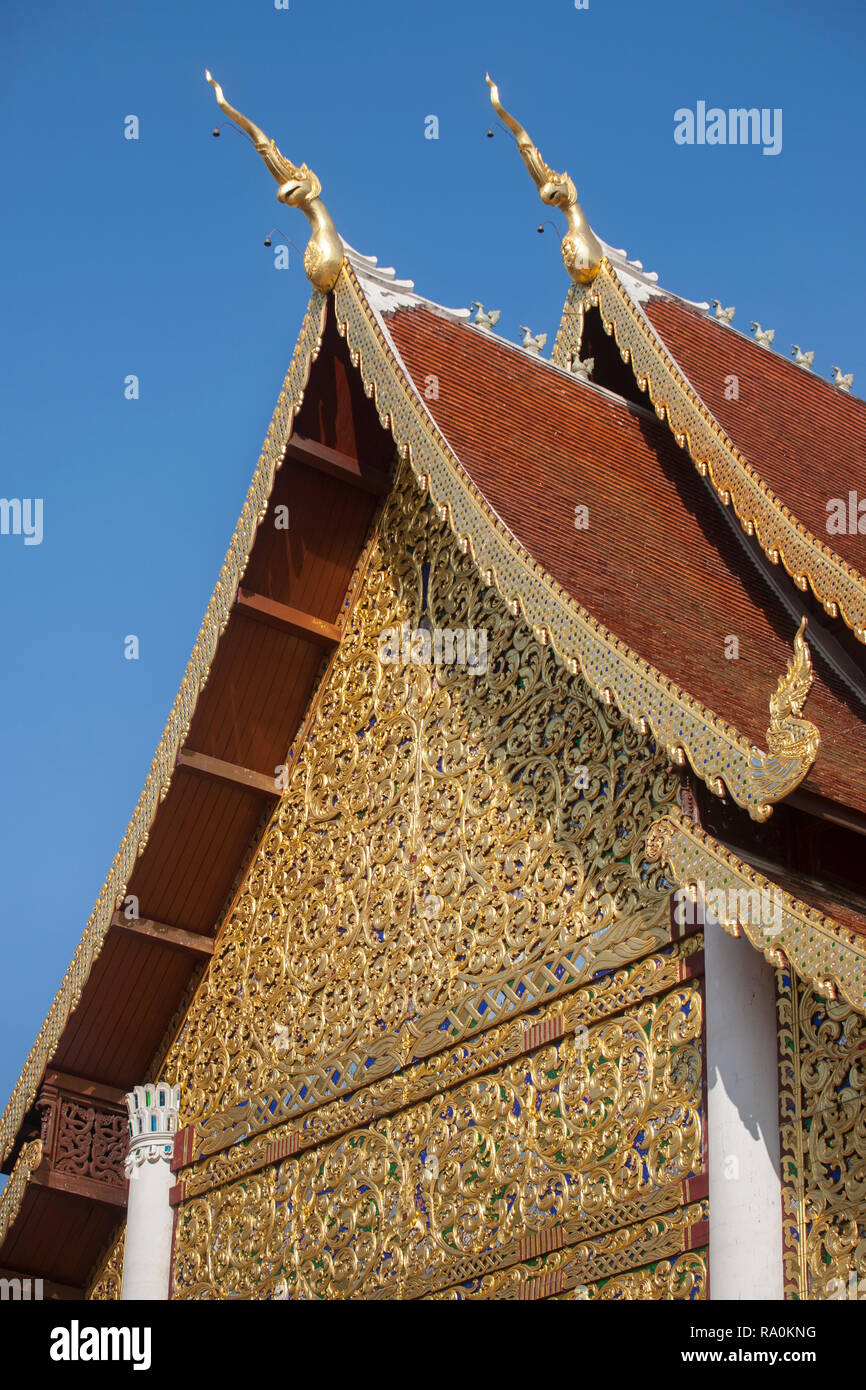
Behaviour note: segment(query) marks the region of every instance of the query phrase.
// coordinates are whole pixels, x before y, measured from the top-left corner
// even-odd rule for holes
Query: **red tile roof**
[[[439,399],[426,402],[444,436],[492,507],[532,555],[579,603],[648,661],[761,747],[765,747],[769,698],[791,654],[795,625],[746,554],[708,488],[677,447],[666,425],[474,328],[420,307],[396,311],[386,322],[405,364],[420,388],[431,372],[439,379]],[[823,744],[805,788],[866,812],[866,756],[860,708],[849,702],[840,683],[815,654],[815,682],[803,713],[820,727]],[[575,505],[589,507],[589,529],[575,529]],[[738,638],[739,659],[725,659],[726,641]]]
[[[827,532],[827,502],[833,498],[848,499],[849,490],[858,490],[859,498],[866,498],[866,404],[773,351],[764,348],[677,300],[652,298],[642,307],[670,354],[735,445],[760,476],[813,535],[866,575],[866,534],[835,534]],[[738,400],[725,397],[725,382],[732,374],[738,378]]]

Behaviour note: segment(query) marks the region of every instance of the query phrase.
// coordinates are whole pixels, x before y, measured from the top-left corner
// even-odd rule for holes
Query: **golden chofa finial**
[[[344,256],[344,248],[330,215],[320,199],[321,185],[315,174],[306,165],[294,166],[280,151],[273,140],[268,138],[260,128],[227,103],[220,85],[205,71],[206,79],[214,89],[218,104],[225,114],[248,134],[269,171],[280,185],[276,195],[279,201],[302,210],[310,223],[312,235],[304,253],[304,269],[312,284],[322,292],[329,292],[336,282]]]
[[[603,248],[589,226],[577,200],[577,188],[567,173],[557,173],[548,166],[525,130],[500,104],[498,88],[487,73],[491,103],[498,116],[516,137],[519,152],[539,192],[540,199],[547,205],[557,207],[566,215],[567,231],[562,241],[562,256],[565,266],[572,278],[582,283],[590,283],[597,273],[604,254]]]

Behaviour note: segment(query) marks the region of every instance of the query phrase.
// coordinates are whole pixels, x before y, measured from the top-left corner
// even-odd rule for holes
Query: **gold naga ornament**
[[[297,167],[283,155],[274,142],[256,125],[227,102],[220,84],[206,71],[206,79],[214,89],[218,105],[250,138],[269,171],[279,184],[277,199],[288,206],[301,208],[310,223],[312,234],[304,253],[304,270],[315,288],[327,294],[335,286],[344,257],[343,244],[330,215],[320,198],[321,184],[314,172],[305,164]]]
[[[595,278],[604,256],[603,246],[592,231],[579,204],[576,186],[567,173],[557,173],[548,166],[526,131],[505,109],[500,102],[498,88],[487,73],[486,78],[490,91],[491,104],[499,117],[516,138],[519,152],[537,188],[542,202],[563,212],[567,221],[567,232],[561,243],[563,263],[573,279],[582,284],[588,284]]]
[[[809,721],[799,717],[811,687],[813,676],[811,655],[804,636],[808,619],[803,616],[794,639],[794,653],[785,673],[780,679],[775,693],[770,699],[770,726],[767,731],[768,750],[780,764],[790,761],[811,764],[817,755],[820,745],[820,734],[816,726]]]

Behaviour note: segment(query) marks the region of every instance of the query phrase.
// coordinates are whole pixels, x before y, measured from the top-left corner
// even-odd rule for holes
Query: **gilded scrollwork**
[[[527,1300],[550,1297],[570,1291],[576,1298],[589,1299],[591,1287],[605,1277],[609,1280],[645,1261],[671,1263],[666,1257],[677,1256],[687,1248],[694,1228],[705,1229],[708,1216],[708,1203],[704,1201],[685,1208],[677,1208],[661,1216],[622,1227],[594,1239],[534,1260],[485,1275],[467,1284],[457,1285],[429,1296],[437,1301],[500,1300]],[[679,1279],[678,1299],[692,1298],[698,1289],[694,1278]]]
[[[462,1086],[183,1204],[179,1210],[175,1263],[175,1297],[268,1298],[416,1297],[455,1283],[520,1254],[516,1242],[565,1229],[561,1239],[581,1243],[583,1265],[606,1275],[628,1267],[630,1243],[636,1243],[633,1263],[684,1248],[677,1200],[666,1195],[701,1167],[701,989],[693,980],[656,999],[572,1034]],[[643,1211],[664,1194],[668,1211],[648,1219]],[[644,1249],[640,1232],[657,1242]]]
[[[166,1074],[184,1087],[184,1120],[195,1125],[196,1149],[178,1212],[174,1296],[198,1298],[416,1297],[524,1258],[526,1240],[624,1242],[615,1230],[655,1219],[667,1230],[687,1179],[701,1171],[701,990],[686,968],[689,947],[669,944],[669,882],[642,854],[646,830],[675,797],[679,782],[666,759],[616,711],[599,704],[479,577],[444,521],[405,470],[383,512],[365,577],[292,775],[226,921],[212,962],[166,1063]],[[486,669],[456,662],[393,659],[400,633],[484,632]]]
[[[89,1282],[86,1294],[87,1300],[102,1301],[119,1301],[121,1297],[125,1243],[125,1224],[121,1223],[97,1262]]]
[[[185,1167],[182,1178],[185,1196],[192,1197],[240,1178],[275,1161],[273,1154],[282,1149],[285,1154],[310,1149],[399,1109],[457,1085],[522,1055],[533,1038],[558,1036],[581,1029],[665,992],[689,976],[691,958],[703,949],[703,935],[697,933],[680,942],[668,945],[619,970],[603,973],[601,977],[561,998],[530,1015],[483,1031],[438,1054],[422,1058],[400,1072],[359,1087],[349,1096],[319,1105],[294,1121],[261,1131],[213,1153],[206,1153]]]
[[[798,1299],[860,1299],[866,1292],[866,1025],[863,1016],[840,1001],[823,998],[785,969],[777,972],[777,1008],[779,1025],[783,1211],[786,1297]]]
[[[641,1269],[575,1288],[554,1296],[554,1301],[592,1301],[693,1301],[705,1298],[708,1272],[707,1248],[698,1248],[670,1259],[664,1259]]]
[[[569,951],[581,959],[571,978],[642,955],[667,935],[668,907],[663,873],[641,864],[642,837],[654,813],[671,802],[678,784],[665,759],[614,710],[601,708],[481,581],[434,510],[406,476],[386,506],[367,575],[293,774],[222,932],[212,964],[166,1063],[168,1076],[182,1083],[185,1123],[256,1103],[274,1119],[288,1094],[296,1111],[432,1053],[520,1006],[523,980],[541,997],[566,971]],[[426,622],[434,630],[486,633],[486,666],[391,661],[381,646],[383,632],[422,631]]]

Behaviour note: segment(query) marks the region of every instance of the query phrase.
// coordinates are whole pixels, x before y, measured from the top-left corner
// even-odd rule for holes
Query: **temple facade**
[[[249,133],[286,202],[308,216],[310,302],[235,532],[142,795],[71,964],[1,1119],[7,1184],[0,1200],[0,1271],[41,1282],[45,1297],[109,1299],[847,1299],[866,1276],[866,1020],[866,554],[856,526],[827,531],[866,453],[866,405],[708,311],[680,297],[591,232],[569,176],[552,171],[491,86],[491,97],[545,203],[565,215],[563,316],[549,358],[528,331],[519,345],[496,334],[497,314],[442,308],[338,238],[312,170],[294,165],[211,82],[223,110]]]

